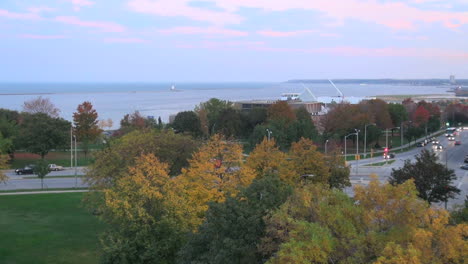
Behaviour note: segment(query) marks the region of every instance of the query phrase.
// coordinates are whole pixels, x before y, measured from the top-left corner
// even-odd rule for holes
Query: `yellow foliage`
[[[9,179],[9,177],[4,174],[1,170],[9,168],[8,167],[9,156],[7,155],[0,154],[0,183],[6,183]]]
[[[194,223],[201,223],[208,206],[208,202],[223,202],[227,195],[237,195],[240,186],[248,186],[255,177],[254,171],[247,167],[243,167],[243,161],[242,148],[240,144],[229,142],[225,140],[219,135],[214,135],[192,158],[189,162],[189,168],[182,170],[182,174],[172,180],[168,192],[174,199],[170,202],[176,204],[175,207],[178,207],[178,215],[184,215],[187,217],[195,217],[190,220]]]
[[[301,138],[298,142],[292,144],[291,148],[288,154],[288,162],[281,166],[280,171],[280,178],[284,181],[290,184],[297,184],[300,180],[302,176],[306,180],[315,183],[328,183],[328,179],[330,175],[328,167],[326,165],[324,156],[319,152],[318,152],[316,147],[310,139]]]
[[[109,189],[104,189],[104,195],[106,208],[106,212],[121,220],[131,222],[149,223],[153,221],[157,221],[156,216],[161,215],[162,204],[165,194],[164,188],[170,178],[168,174],[168,165],[159,161],[153,154],[147,154],[137,158],[135,165],[128,170],[128,174],[117,180],[115,186]]]
[[[245,165],[255,171],[258,177],[262,177],[266,175],[274,173],[278,173],[279,169],[285,162],[286,158],[286,154],[279,150],[274,139],[269,140],[265,137],[262,142],[258,144],[255,148],[250,154],[247,160]]]

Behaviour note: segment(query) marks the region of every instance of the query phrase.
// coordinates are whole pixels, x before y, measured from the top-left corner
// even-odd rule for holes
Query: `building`
[[[456,83],[455,75],[450,75],[450,84],[455,85],[453,84],[457,84]]]

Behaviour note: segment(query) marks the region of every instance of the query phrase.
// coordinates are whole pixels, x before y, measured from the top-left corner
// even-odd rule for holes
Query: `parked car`
[[[465,158],[464,161],[464,163],[468,163],[468,158]]]
[[[455,141],[455,145],[461,145],[461,141]]]
[[[463,164],[465,165],[461,165],[460,168],[466,170],[468,170],[468,164]]]
[[[15,173],[18,175],[27,174],[34,174],[34,167],[36,166],[32,165],[26,165],[25,167],[21,168],[15,169]]]
[[[426,145],[422,142],[420,142],[415,146],[419,147],[423,147]]]
[[[49,164],[48,167],[49,171],[60,171],[65,169],[61,166],[54,164]]]

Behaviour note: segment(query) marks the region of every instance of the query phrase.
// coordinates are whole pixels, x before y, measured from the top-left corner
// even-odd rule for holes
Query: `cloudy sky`
[[[218,0],[0,0],[0,81],[57,81],[61,82],[132,81],[150,82],[165,81],[279,81],[298,78],[446,78],[453,73],[459,78],[468,78],[468,0]]]

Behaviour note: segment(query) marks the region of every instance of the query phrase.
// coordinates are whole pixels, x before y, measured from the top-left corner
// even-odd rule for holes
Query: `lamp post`
[[[346,141],[347,137],[354,135],[356,135],[356,133],[352,133],[348,135],[347,134],[344,138],[345,148],[344,158],[345,162],[346,165],[347,146],[347,145]]]
[[[377,125],[374,123],[370,123],[372,124],[366,124],[365,126],[364,145],[364,154],[366,158],[367,156],[367,127],[371,125]]]
[[[75,188],[77,188],[77,146],[76,135],[73,135],[75,148]]]
[[[268,136],[268,141],[270,141],[271,135],[273,133],[270,129],[266,129]]]
[[[356,162],[357,162],[356,167],[356,176],[358,173],[359,161],[360,157],[359,152],[359,134],[360,130],[356,129],[355,128],[356,134]]]
[[[327,143],[329,142],[328,138],[325,142],[325,155],[327,155]]]
[[[71,126],[70,131],[70,168],[74,167],[73,166],[73,126]]]

